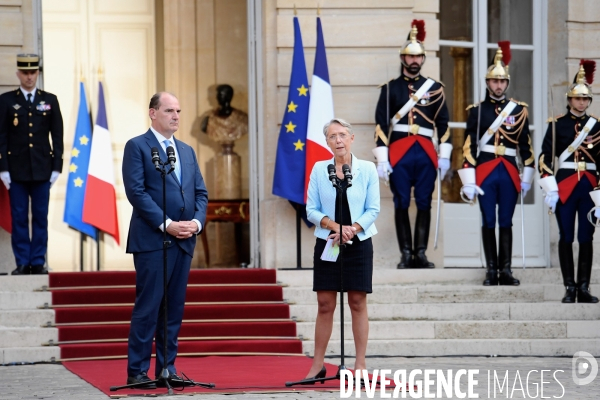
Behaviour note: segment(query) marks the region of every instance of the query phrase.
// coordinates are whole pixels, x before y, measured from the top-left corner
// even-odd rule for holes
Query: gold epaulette
[[[384,86],[393,80],[394,78],[391,79],[377,86],[378,89]]]
[[[560,118],[564,116],[564,114],[561,114],[554,117],[554,122],[555,122]],[[549,123],[553,121],[553,118],[551,117],[545,122]]]
[[[480,103],[472,103],[474,104],[470,104],[466,109],[466,111],[470,110],[472,108],[479,106]]]
[[[526,107],[528,107],[528,104],[522,101],[518,101],[518,100],[511,98],[510,100],[516,103],[521,106]]]
[[[590,117],[592,117],[598,120],[600,118],[596,116],[595,115],[590,113],[590,115],[589,113]]]

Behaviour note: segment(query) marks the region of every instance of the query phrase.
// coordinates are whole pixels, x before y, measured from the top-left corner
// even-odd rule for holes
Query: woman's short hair
[[[352,135],[354,134],[353,131],[352,125],[343,119],[339,118],[333,118],[333,119],[326,123],[323,128],[323,132],[326,137],[328,129],[329,128],[331,124],[336,123],[346,128],[349,134]]]

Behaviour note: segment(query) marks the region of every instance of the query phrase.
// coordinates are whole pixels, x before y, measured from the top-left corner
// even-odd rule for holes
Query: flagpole
[[[96,229],[97,238],[97,244],[96,251],[97,249],[96,260],[96,270],[99,271],[100,271],[100,264],[101,266],[100,259],[100,250],[101,244],[103,237],[103,233],[98,229]]]
[[[297,259],[297,269],[302,269],[301,262],[301,205],[296,203],[295,205],[296,213],[296,239]]]
[[[85,237],[84,233],[80,232],[80,272],[83,272],[84,270],[84,247]]]

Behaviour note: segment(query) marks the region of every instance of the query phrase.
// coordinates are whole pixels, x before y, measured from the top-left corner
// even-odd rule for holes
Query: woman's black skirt
[[[344,292],[351,291],[360,291],[372,294],[373,255],[373,249],[371,237],[361,242],[356,236],[352,245],[346,245],[342,251],[336,262],[321,261],[321,257],[327,241],[317,237],[314,252],[313,291],[318,291],[322,290],[331,291],[340,291],[340,258],[343,257],[343,286]]]

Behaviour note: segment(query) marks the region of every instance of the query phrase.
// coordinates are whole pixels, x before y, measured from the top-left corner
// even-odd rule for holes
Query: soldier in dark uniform
[[[402,66],[400,76],[382,85],[375,116],[376,122],[375,141],[377,145],[373,152],[377,161],[377,168],[380,178],[389,183],[394,199],[396,231],[401,255],[401,259],[398,268],[431,268],[435,265],[427,260],[426,253],[430,227],[432,194],[435,186],[436,170],[440,169],[441,180],[449,168],[452,148],[448,126],[449,115],[446,104],[443,85],[439,82],[421,75],[420,71],[425,59],[425,51],[422,42],[425,36],[424,21],[413,21],[412,28],[409,39],[401,48],[400,55]],[[412,235],[408,212],[413,186],[417,212],[413,249]],[[435,130],[441,142],[438,155],[433,140]]]
[[[535,160],[532,147],[529,126],[527,104],[513,99],[507,99],[505,95],[510,80],[508,63],[510,59],[510,42],[500,42],[502,49],[497,50],[493,63],[487,70],[486,79],[487,90],[485,100],[479,104],[475,104],[468,107],[469,114],[465,134],[463,169],[458,171],[464,186],[463,193],[471,201],[479,191],[479,203],[482,216],[481,234],[487,267],[487,273],[483,285],[520,285],[519,280],[513,277],[511,268],[512,250],[512,220],[519,193],[524,197],[531,186],[535,169]],[[518,151],[524,168],[520,177],[516,159]],[[495,229],[497,222],[499,227],[499,251],[497,251]],[[503,61],[503,52],[505,57],[506,65]]]
[[[17,55],[17,75],[22,85],[17,89],[0,95],[0,178],[9,192],[12,222],[12,247],[17,267],[11,274],[16,275],[48,273],[44,268],[48,237],[48,223],[49,193],[51,185],[56,181],[62,169],[63,157],[63,122],[56,95],[35,88],[39,72],[39,56],[32,54]],[[30,202],[32,219],[31,224],[31,238],[29,231],[29,214]]]
[[[600,158],[600,123],[595,116],[588,115],[586,111],[592,100],[592,90],[589,84],[593,81],[594,61],[582,60],[582,64],[573,84],[569,86],[567,94],[569,111],[564,115],[551,119],[542,144],[542,152],[539,158],[540,185],[545,193],[545,202],[556,215],[559,231],[558,253],[561,270],[566,291],[562,303],[598,303],[598,298],[591,295],[589,288],[592,266],[594,226],[587,221],[587,213],[595,206],[592,200],[594,188],[598,189]],[[578,223],[577,238],[579,245],[579,253],[577,275],[575,282],[573,246],[576,219]],[[558,158],[555,166],[553,155]],[[555,137],[553,144],[553,133]]]

